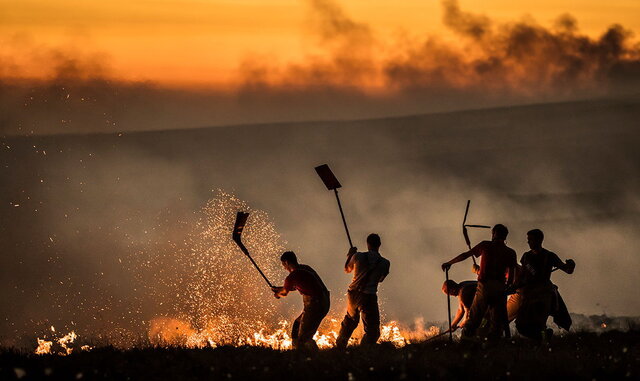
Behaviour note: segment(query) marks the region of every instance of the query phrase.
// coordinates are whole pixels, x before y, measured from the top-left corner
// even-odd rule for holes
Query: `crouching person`
[[[287,251],[282,254],[281,259],[282,265],[289,273],[284,282],[284,286],[280,287],[273,287],[274,296],[278,298],[287,296],[289,292],[297,290],[303,297],[303,311],[293,322],[291,335],[294,349],[307,349],[318,350],[317,345],[313,338],[320,324],[329,311],[330,305],[330,295],[328,290],[319,276],[310,266],[298,263],[295,253],[291,251]]]

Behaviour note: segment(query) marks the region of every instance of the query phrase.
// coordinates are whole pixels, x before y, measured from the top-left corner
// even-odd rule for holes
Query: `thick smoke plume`
[[[640,48],[631,31],[616,23],[596,38],[581,34],[575,19],[570,14],[561,15],[553,26],[547,27],[530,20],[505,23],[494,22],[489,16],[464,12],[455,0],[443,0],[443,24],[458,37],[455,42],[447,42],[437,36],[407,36],[390,41],[378,35],[373,27],[352,18],[335,2],[328,0],[309,1],[315,52],[299,62],[274,65],[247,59],[239,65],[237,87],[230,89],[209,88],[205,90],[171,89],[152,83],[125,82],[115,77],[104,55],[87,54],[76,48],[45,48],[29,40],[14,38],[5,41],[5,51],[0,52],[0,104],[5,111],[0,115],[0,131],[4,134],[39,134],[161,129],[244,123],[371,117],[578,98],[637,92],[640,84]],[[25,79],[22,67],[40,63],[43,80]]]

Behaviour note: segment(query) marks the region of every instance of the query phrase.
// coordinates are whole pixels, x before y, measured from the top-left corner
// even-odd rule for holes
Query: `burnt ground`
[[[126,350],[104,347],[67,356],[30,354],[12,349],[3,349],[0,355],[0,379],[102,379],[189,380],[194,379],[233,380],[257,379],[348,380],[377,379],[393,380],[408,379],[505,379],[529,380],[536,379],[640,379],[640,331],[633,330],[628,332],[611,331],[600,334],[588,332],[574,333],[540,344],[518,338],[497,342],[449,343],[446,339],[410,345],[397,349],[390,345],[380,345],[373,348],[351,348],[347,351],[324,350],[314,354],[292,351],[283,352],[257,347],[221,347],[213,349],[145,348]]]

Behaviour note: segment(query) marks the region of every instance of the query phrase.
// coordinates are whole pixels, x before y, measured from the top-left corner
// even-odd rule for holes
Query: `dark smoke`
[[[240,81],[234,90],[217,89],[197,90],[169,88],[153,83],[127,82],[115,78],[107,56],[83,53],[79,48],[43,48],[28,39],[13,37],[0,56],[0,131],[4,134],[40,134],[150,130],[245,123],[374,117],[494,106],[637,93],[640,88],[640,48],[630,31],[619,25],[613,25],[595,39],[580,33],[576,20],[570,14],[563,15],[549,28],[530,21],[498,23],[487,16],[464,12],[455,0],[443,1],[445,26],[459,37],[454,45],[434,36],[406,38],[387,43],[368,25],[352,18],[335,2],[328,0],[309,0],[313,45],[325,53],[311,54],[304,60],[284,65],[273,65],[253,59],[242,62],[239,67]],[[20,66],[29,61],[42,63],[46,80],[20,78]]]

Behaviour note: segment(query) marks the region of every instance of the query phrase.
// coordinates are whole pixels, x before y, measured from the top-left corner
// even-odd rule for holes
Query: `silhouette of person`
[[[480,269],[478,273],[478,281],[476,293],[463,330],[463,337],[471,337],[475,335],[488,309],[492,309],[491,318],[491,329],[489,335],[493,337],[499,337],[504,330],[505,335],[510,336],[508,325],[506,305],[506,289],[513,281],[516,263],[516,252],[504,244],[508,234],[508,229],[503,224],[497,224],[492,229],[492,241],[482,241],[470,250],[460,254],[451,260],[442,264],[442,269],[446,271],[454,264],[462,261],[473,255],[480,258]],[[505,274],[509,275],[505,279]]]
[[[477,281],[465,281],[458,283],[452,280],[448,280],[443,283],[442,290],[445,294],[458,297],[459,301],[459,306],[455,316],[451,324],[450,330],[455,331],[456,329],[464,327],[476,292],[477,285]]]
[[[350,248],[345,265],[345,273],[354,273],[352,281],[348,288],[347,295],[347,312],[341,324],[341,328],[336,343],[336,347],[345,349],[353,332],[358,325],[361,317],[364,328],[364,335],[360,344],[375,344],[380,336],[380,318],[377,294],[378,284],[383,281],[389,272],[390,262],[379,254],[381,243],[380,237],[376,234],[370,234],[367,238],[368,252],[358,252],[356,247]]]
[[[516,286],[517,292],[509,298],[508,308],[510,317],[515,317],[516,327],[520,334],[535,339],[541,339],[544,334],[548,333],[546,323],[549,316],[554,314],[554,320],[566,329],[571,325],[570,317],[567,318],[566,307],[555,286],[551,281],[550,277],[554,267],[562,270],[571,275],[575,268],[575,262],[569,258],[565,263],[554,253],[543,248],[544,233],[539,229],[532,229],[527,234],[527,241],[531,250],[524,253],[521,259],[521,269],[519,279]]]
[[[298,290],[303,298],[303,312],[297,317],[292,325],[292,330],[291,334],[293,347],[295,349],[300,348],[316,350],[318,349],[317,345],[313,338],[320,324],[329,311],[330,305],[330,293],[317,273],[310,266],[298,263],[295,253],[291,251],[286,251],[281,256],[281,261],[283,266],[289,273],[284,282],[284,286],[271,288],[275,297],[279,298],[287,296],[289,292]]]

